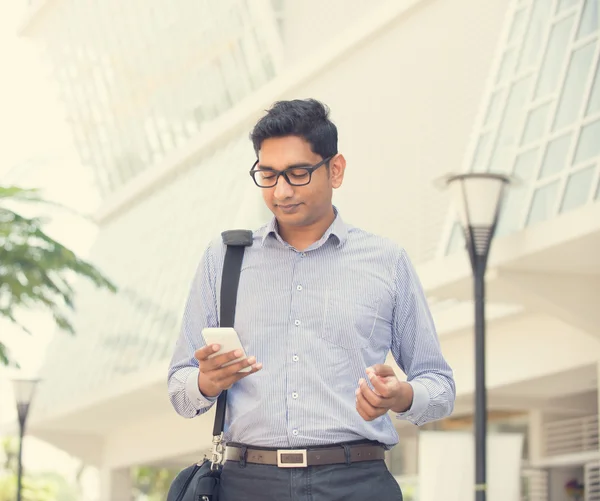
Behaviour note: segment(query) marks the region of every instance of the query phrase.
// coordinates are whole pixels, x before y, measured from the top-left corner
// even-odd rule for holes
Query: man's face
[[[330,169],[325,164],[314,171],[310,183],[304,186],[292,186],[281,175],[274,187],[261,189],[266,204],[281,224],[292,226],[308,226],[328,215],[331,209],[332,197],[332,190],[342,185],[345,162],[342,155],[337,155],[329,161]],[[285,137],[268,139],[263,142],[259,151],[257,168],[270,168],[276,171],[281,171],[290,167],[310,167],[324,160],[321,156],[313,152],[308,142],[299,137],[293,136]]]

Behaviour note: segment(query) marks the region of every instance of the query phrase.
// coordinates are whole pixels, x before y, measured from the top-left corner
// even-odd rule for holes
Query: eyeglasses
[[[279,171],[269,168],[257,168],[258,162],[257,159],[249,173],[258,187],[263,188],[270,188],[276,186],[280,175],[292,186],[303,186],[308,185],[311,181],[313,172],[322,166],[327,164],[334,156],[329,156],[313,166],[295,166]]]

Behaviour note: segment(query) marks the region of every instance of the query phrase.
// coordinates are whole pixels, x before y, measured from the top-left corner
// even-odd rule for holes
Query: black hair
[[[338,135],[336,126],[329,118],[329,107],[314,99],[298,99],[289,101],[277,101],[255,125],[250,135],[256,155],[265,139],[277,137],[294,136],[301,137],[309,143],[313,152],[319,155],[324,159],[337,154],[337,147]]]

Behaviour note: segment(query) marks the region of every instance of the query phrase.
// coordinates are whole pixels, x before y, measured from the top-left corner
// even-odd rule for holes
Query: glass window
[[[582,13],[579,27],[577,35],[578,39],[586,36],[592,33],[598,29],[600,20],[600,14],[599,10],[600,2],[597,0],[586,0]]]
[[[581,0],[559,0],[558,3],[557,12],[576,6],[579,2]]]
[[[566,81],[561,95],[559,105],[554,124],[555,130],[565,127],[573,123],[579,113],[583,96],[584,88],[587,82],[587,77],[589,73],[596,44],[592,43],[574,51],[567,71]]]
[[[487,161],[491,144],[491,139],[492,133],[488,132],[480,136],[476,151],[474,157],[473,161],[472,170],[478,172],[486,171]]]
[[[498,74],[497,83],[505,82],[512,77],[515,68],[516,60],[516,49],[511,49],[506,51],[503,57],[501,65]]]
[[[555,92],[559,84],[558,80],[566,54],[572,26],[576,17],[572,15],[567,18],[555,24],[552,29],[539,78],[536,93],[536,97],[541,97]]]
[[[519,64],[519,70],[527,67],[534,66],[540,58],[541,54],[540,48],[547,28],[547,24],[551,14],[551,10],[552,2],[545,0],[534,0],[533,9],[528,27],[521,60]]]
[[[512,161],[511,155],[512,149],[518,141],[517,134],[517,125],[528,96],[530,86],[531,76],[514,84],[510,92],[507,102],[503,119],[501,124],[495,149],[491,161],[490,171],[497,172],[505,172]]]
[[[572,174],[568,178],[564,196],[560,210],[560,212],[565,212],[583,205],[587,202],[594,176],[596,167],[592,166]]]
[[[567,155],[571,139],[571,135],[570,133],[555,139],[548,143],[546,151],[540,172],[539,179],[556,174],[567,167]]]
[[[600,154],[600,119],[582,128],[575,154],[574,164],[584,161],[592,157]]]
[[[538,139],[542,136],[546,129],[547,118],[551,103],[546,103],[530,111],[526,123],[521,144],[525,145]]]
[[[491,125],[495,124],[499,120],[502,107],[501,107],[506,93],[505,89],[501,89],[494,93],[492,97],[487,111],[485,120],[483,125]]]
[[[455,222],[452,228],[451,233],[446,250],[446,255],[452,254],[460,250],[464,250],[465,246],[465,240],[463,231],[461,226],[459,222]]]
[[[522,219],[526,201],[530,188],[534,173],[535,167],[539,152],[539,147],[523,153],[517,157],[513,174],[518,179],[519,183],[507,190],[507,194],[499,219],[497,230],[498,235],[503,235],[515,230],[519,229]]]
[[[524,30],[526,17],[526,8],[523,8],[514,15],[513,21],[508,39],[508,43],[511,44],[518,42],[520,40]]]
[[[541,187],[536,190],[534,194],[527,222],[527,226],[546,220],[554,214],[555,204],[558,191],[558,181],[555,181],[547,185]]]
[[[588,106],[586,112],[586,116],[600,111],[600,63],[597,62],[597,67],[593,85]]]

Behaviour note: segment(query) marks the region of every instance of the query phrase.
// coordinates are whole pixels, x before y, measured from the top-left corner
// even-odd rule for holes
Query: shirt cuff
[[[199,388],[198,382],[199,374],[199,370],[197,368],[191,371],[186,380],[185,387],[186,394],[194,407],[197,410],[210,406],[216,401],[218,397],[208,397],[202,394]]]
[[[429,406],[431,398],[427,389],[424,385],[416,380],[407,382],[413,387],[413,400],[411,406],[407,411],[397,414],[397,419],[404,419],[414,423],[420,419],[426,411]]]

